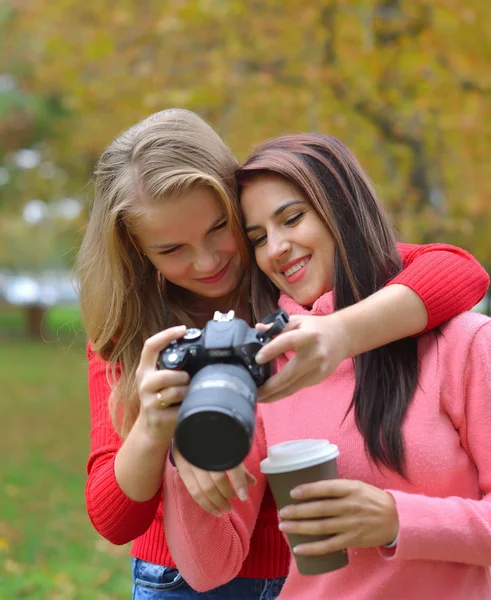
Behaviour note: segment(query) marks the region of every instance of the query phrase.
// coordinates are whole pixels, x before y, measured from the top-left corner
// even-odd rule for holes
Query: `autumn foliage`
[[[42,136],[43,148],[69,173],[74,194],[81,189],[98,154],[117,133],[147,114],[172,105],[196,110],[216,126],[240,159],[245,157],[254,145],[265,138],[288,132],[319,130],[337,135],[353,149],[375,182],[385,203],[390,207],[402,238],[414,241],[449,241],[470,249],[486,266],[491,267],[491,182],[489,162],[491,155],[491,3],[487,0],[325,0],[155,0],[137,1],[83,0],[10,0],[10,9],[3,14],[3,37],[6,50],[0,60],[3,70],[14,69],[20,91],[57,107]],[[34,139],[36,113],[26,105],[0,112],[0,135],[5,153]]]

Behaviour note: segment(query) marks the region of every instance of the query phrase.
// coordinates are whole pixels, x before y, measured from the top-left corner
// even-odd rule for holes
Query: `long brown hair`
[[[135,224],[146,203],[172,201],[199,185],[210,187],[223,205],[244,265],[244,277],[231,302],[237,310],[241,298],[247,298],[250,257],[249,248],[242,229],[236,199],[235,173],[237,162],[230,150],[211,126],[193,112],[181,109],[170,109],[152,115],[118,136],[103,153],[95,170],[94,200],[88,225],[77,259],[77,270],[80,283],[80,302],[84,325],[94,351],[113,365],[120,364],[121,375],[117,383],[113,379],[112,412],[115,427],[124,434],[129,431],[139,411],[139,401],[135,385],[135,374],[144,342],[148,337],[169,326],[182,323],[191,326],[199,316],[193,312],[193,296],[187,291],[164,280],[147,257],[139,249],[134,236]]]
[[[342,309],[369,296],[381,288],[401,270],[402,266],[390,221],[378,200],[373,186],[353,154],[335,137],[322,134],[298,134],[274,139],[266,142],[256,149],[236,174],[240,189],[257,176],[268,173],[280,176],[296,185],[304,194],[317,214],[333,237],[335,245],[333,282],[335,309]],[[417,341],[412,338],[406,338],[355,357],[355,388],[350,410],[354,409],[356,424],[364,438],[367,450],[374,461],[404,474],[404,448],[401,429],[418,381]],[[259,319],[277,305],[279,291],[255,265],[252,276],[252,300],[254,312]]]

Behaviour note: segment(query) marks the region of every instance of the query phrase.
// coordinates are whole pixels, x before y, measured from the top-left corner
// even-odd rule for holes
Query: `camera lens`
[[[241,463],[249,452],[254,434],[257,391],[257,386],[245,367],[237,365],[217,363],[204,367],[191,380],[189,391],[180,408],[176,424],[175,439],[178,449],[187,461],[202,469],[210,471],[222,471],[233,468]]]

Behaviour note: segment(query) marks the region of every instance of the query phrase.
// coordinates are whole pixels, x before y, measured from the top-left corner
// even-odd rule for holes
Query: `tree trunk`
[[[42,323],[43,317],[45,313],[45,309],[43,306],[36,304],[26,306],[26,332],[28,337],[32,339],[42,339]]]

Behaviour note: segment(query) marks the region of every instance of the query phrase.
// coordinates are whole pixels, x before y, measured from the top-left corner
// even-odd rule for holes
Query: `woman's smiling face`
[[[238,286],[244,275],[244,269],[234,236],[223,207],[212,189],[206,186],[199,186],[175,199],[154,203],[143,213],[136,228],[135,235],[140,247],[159,272],[169,281],[204,298],[222,298],[232,293]]]
[[[271,280],[274,284],[301,305],[310,306],[323,294],[332,290],[332,282],[335,248],[334,240],[325,225],[317,215],[306,197],[297,187],[286,179],[273,174],[264,174],[254,178],[243,186],[241,197],[241,204],[245,219],[247,236],[252,244],[258,266]]]

